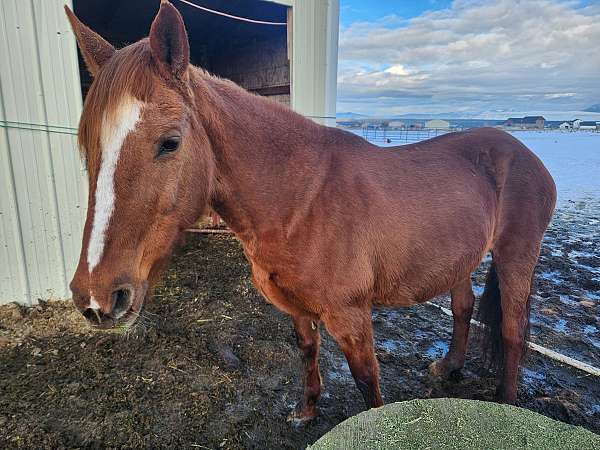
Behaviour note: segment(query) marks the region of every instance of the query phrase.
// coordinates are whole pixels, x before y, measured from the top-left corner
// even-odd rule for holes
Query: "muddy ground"
[[[285,417],[300,396],[301,364],[289,319],[264,301],[251,285],[248,268],[239,245],[233,237],[193,235],[180,250],[140,324],[128,335],[92,332],[68,302],[43,303],[29,310],[12,305],[0,307],[0,448],[180,448],[229,449],[304,448],[341,421],[363,409],[362,401],[339,350],[325,332],[321,360],[325,388],[319,417],[303,429],[293,429]],[[532,340],[600,367],[600,247],[598,203],[592,201],[567,204],[560,208],[544,243],[536,291],[532,301]],[[427,366],[446,351],[451,329],[451,319],[429,304],[410,308],[375,312],[376,347],[381,366],[382,389],[386,403],[417,398],[450,396],[492,400],[494,380],[483,368],[474,347],[462,375],[442,384],[429,379]],[[600,434],[600,384],[598,379],[531,352],[526,363],[519,395],[519,405],[565,422],[581,425]],[[483,270],[474,275],[476,291],[482,290]],[[437,304],[448,304],[447,298],[436,299]]]

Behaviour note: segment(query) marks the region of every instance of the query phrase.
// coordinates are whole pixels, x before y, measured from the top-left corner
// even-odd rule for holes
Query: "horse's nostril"
[[[112,312],[113,316],[118,317],[124,314],[129,308],[131,301],[132,293],[131,289],[125,288],[120,289],[116,290],[112,293],[113,308]]]
[[[100,323],[101,319],[99,311],[91,308],[87,308],[82,313],[85,318],[91,323],[96,325]]]

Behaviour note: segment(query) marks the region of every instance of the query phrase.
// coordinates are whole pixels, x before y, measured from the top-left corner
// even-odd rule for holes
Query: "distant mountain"
[[[351,112],[340,112],[336,113],[336,118],[339,119],[360,119],[370,117],[365,115]]]
[[[591,106],[584,110],[586,112],[591,112],[600,113],[600,103]]]

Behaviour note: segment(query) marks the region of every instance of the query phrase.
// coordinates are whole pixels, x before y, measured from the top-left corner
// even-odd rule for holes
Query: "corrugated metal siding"
[[[292,108],[298,112],[327,125],[335,126],[337,73],[338,24],[339,20],[339,0],[296,0],[293,5],[292,44]]]
[[[0,130],[0,303],[15,301],[28,304],[35,303],[38,298],[68,298],[68,282],[78,260],[87,194],[87,184],[76,146],[76,137],[72,129],[57,128],[52,131],[36,131],[3,126]],[[64,0],[1,0],[0,8],[0,121],[53,125],[76,128],[81,110],[81,96],[75,40],[63,11]]]

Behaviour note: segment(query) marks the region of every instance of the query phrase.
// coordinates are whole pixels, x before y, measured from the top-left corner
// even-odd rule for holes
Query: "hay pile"
[[[462,449],[569,449],[578,450],[600,448],[600,437],[584,429],[553,420],[528,410],[501,404],[471,400],[440,398],[442,399],[415,400],[390,404],[383,407],[364,412],[341,423],[308,448],[312,450],[357,449]]]

